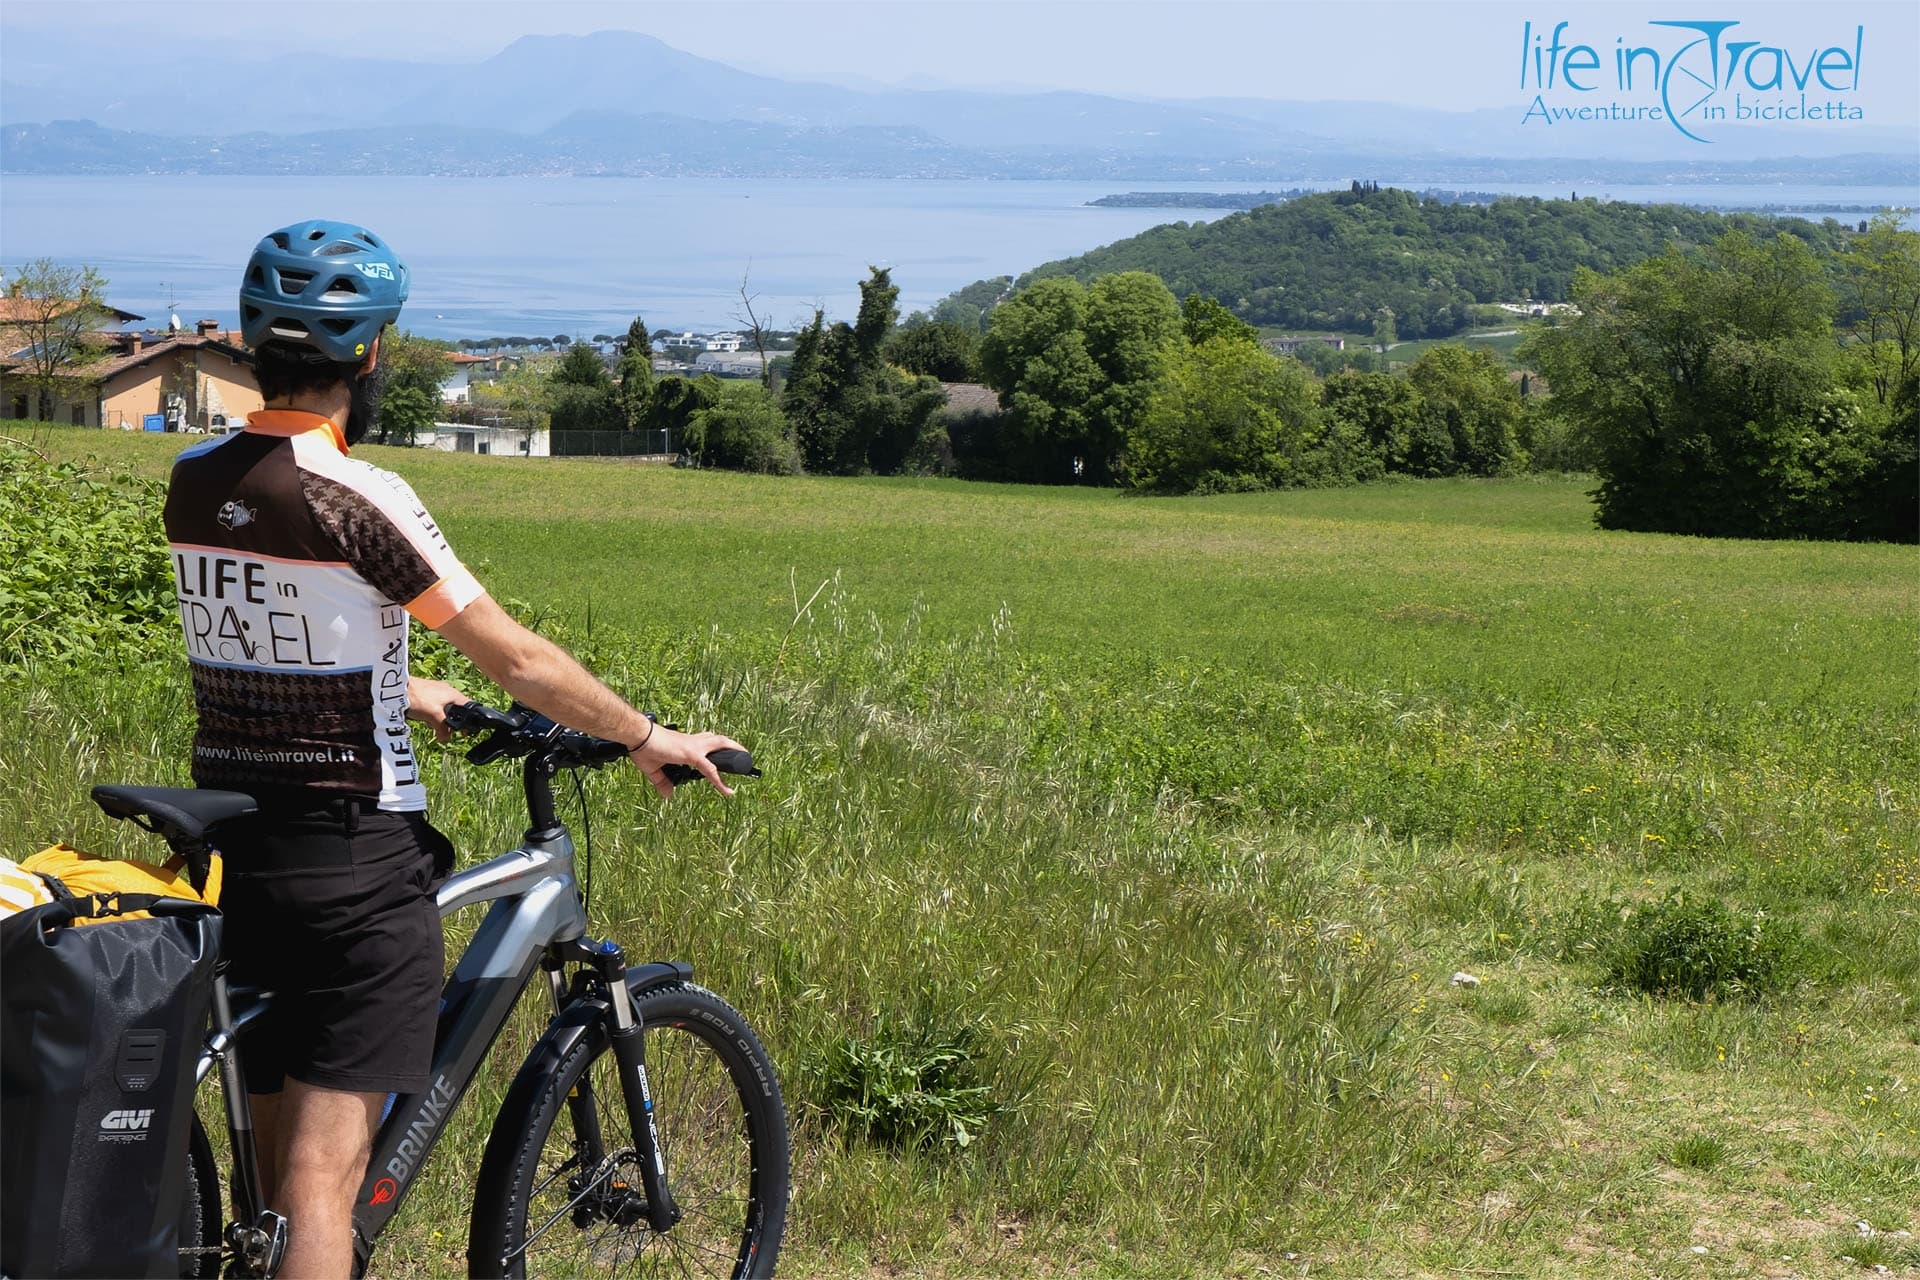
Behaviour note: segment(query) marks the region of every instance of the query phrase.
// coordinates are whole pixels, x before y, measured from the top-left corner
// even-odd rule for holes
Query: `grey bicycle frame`
[[[519,847],[449,878],[435,896],[441,918],[481,901],[493,904],[443,987],[429,1087],[422,1092],[392,1096],[373,1144],[371,1160],[352,1215],[360,1250],[370,1248],[403,1202],[451,1112],[468,1087],[548,948],[583,937],[588,921],[576,887],[572,841],[563,825],[528,832]],[[197,1080],[219,1067],[236,1151],[236,1177],[255,1185],[240,1187],[243,1222],[260,1208],[251,1149],[251,1122],[243,1076],[233,1044],[234,1032],[269,1010],[273,993],[234,989],[230,1009],[223,983],[216,993],[215,1024],[199,1059]],[[557,1012],[564,993],[558,968],[552,968],[549,981]]]

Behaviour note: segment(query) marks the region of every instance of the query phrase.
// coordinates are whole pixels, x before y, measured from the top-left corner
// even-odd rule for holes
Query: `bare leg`
[[[278,1130],[274,1207],[288,1218],[288,1250],[278,1275],[286,1280],[348,1280],[353,1266],[351,1217],[354,1199],[365,1171],[385,1094],[346,1092],[319,1088],[289,1078],[278,1104],[274,1127]]]

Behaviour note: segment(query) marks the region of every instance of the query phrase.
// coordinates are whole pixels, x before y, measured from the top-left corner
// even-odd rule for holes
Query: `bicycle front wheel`
[[[604,1026],[579,1039],[525,1110],[501,1115],[479,1179],[469,1242],[469,1272],[474,1276],[650,1275],[736,1277],[771,1277],[785,1223],[789,1186],[787,1125],[777,1083],[765,1050],[740,1014],[715,995],[689,983],[649,991],[635,1002],[644,1028],[644,1053],[659,1142],[681,1221],[659,1233],[649,1226],[627,1107]]]

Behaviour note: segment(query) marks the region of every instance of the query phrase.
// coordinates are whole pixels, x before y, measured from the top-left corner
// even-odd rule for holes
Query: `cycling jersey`
[[[376,797],[381,810],[422,810],[426,802],[406,723],[409,614],[430,628],[442,625],[483,594],[407,483],[390,473],[349,457],[340,429],[320,415],[287,409],[254,412],[245,431],[188,449],[175,462],[164,515],[198,715],[191,773],[197,785],[216,788],[303,788],[326,793]]]

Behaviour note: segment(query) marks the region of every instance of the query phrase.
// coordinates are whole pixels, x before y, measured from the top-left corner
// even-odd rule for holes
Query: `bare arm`
[[[673,789],[664,776],[663,765],[679,762],[693,767],[723,794],[732,795],[706,754],[722,747],[740,749],[738,742],[717,733],[684,734],[654,724],[599,681],[564,650],[516,622],[489,596],[483,595],[437,630],[511,696],[570,728],[630,745],[632,759],[664,797]]]

